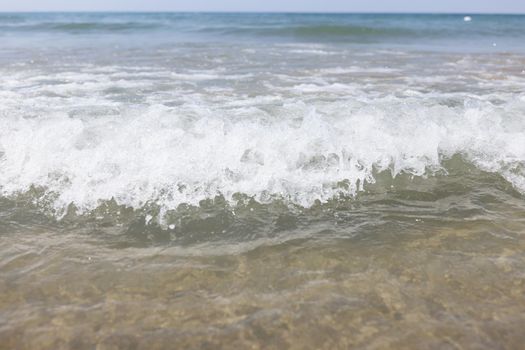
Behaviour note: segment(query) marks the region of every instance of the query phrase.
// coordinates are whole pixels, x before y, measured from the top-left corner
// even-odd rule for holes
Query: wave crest
[[[38,186],[58,195],[53,200],[54,207],[61,212],[72,202],[81,211],[96,208],[100,202],[114,199],[119,203],[138,208],[153,199],[168,209],[183,203],[193,204],[219,194],[230,200],[235,193],[242,193],[264,202],[277,196],[307,208],[317,201],[324,202],[336,196],[353,195],[375,181],[377,173],[388,171],[394,176],[401,174],[429,176],[443,169],[442,162],[458,154],[482,170],[498,173],[513,184],[519,191],[525,191],[525,132],[523,123],[511,117],[525,108],[521,100],[498,107],[487,103],[481,108],[465,108],[423,105],[419,100],[394,100],[390,97],[374,101],[373,107],[366,103],[348,113],[348,102],[340,102],[317,108],[300,103],[283,106],[277,113],[238,119],[219,109],[190,119],[183,109],[156,105],[137,110],[122,110],[120,115],[86,119],[71,117],[60,113],[34,118],[10,115],[0,121],[0,146],[1,152],[0,185],[2,194],[7,196],[25,191],[32,186]]]

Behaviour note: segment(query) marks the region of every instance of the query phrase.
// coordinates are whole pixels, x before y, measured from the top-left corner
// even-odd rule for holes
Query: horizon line
[[[14,10],[10,11],[0,10],[0,14],[6,14],[19,13],[23,14],[40,13],[115,13],[125,14],[144,13],[156,14],[165,13],[196,14],[320,14],[343,15],[357,14],[368,15],[366,14],[374,15],[400,15],[404,14],[417,15],[525,15],[525,12],[461,12],[457,11],[449,12],[442,12],[438,11],[434,12],[406,11],[354,11],[356,12],[348,11],[335,12],[331,11],[275,11],[271,10],[267,11],[253,11],[249,10],[245,11],[241,10],[236,11],[222,10],[201,11],[179,10],[32,10],[28,11],[24,10]]]

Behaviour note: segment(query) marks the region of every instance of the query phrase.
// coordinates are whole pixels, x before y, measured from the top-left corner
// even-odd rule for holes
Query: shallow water
[[[0,69],[0,349],[117,348],[308,348],[519,349],[525,341],[525,150],[525,16],[472,16],[471,23],[453,15],[128,14],[1,14]]]

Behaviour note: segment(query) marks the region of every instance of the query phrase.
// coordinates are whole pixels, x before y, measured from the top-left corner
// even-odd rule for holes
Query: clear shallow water
[[[518,348],[523,341],[525,298],[524,266],[525,194],[525,16],[473,16],[470,23],[455,15],[135,14],[2,14],[0,61],[0,277],[0,343],[7,348],[100,348],[205,347],[347,348]]]

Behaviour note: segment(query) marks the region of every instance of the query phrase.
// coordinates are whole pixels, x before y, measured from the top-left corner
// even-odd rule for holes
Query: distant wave
[[[44,22],[40,23],[20,23],[0,25],[0,29],[12,31],[39,32],[50,32],[82,33],[91,32],[117,32],[130,31],[149,30],[162,28],[162,24],[143,22],[114,22],[110,23],[100,22]]]
[[[413,36],[418,34],[411,30],[400,28],[384,28],[367,26],[349,25],[313,24],[311,25],[271,26],[239,26],[209,27],[198,29],[198,31],[204,33],[241,36],[278,37],[285,37],[297,39],[333,39],[358,38],[369,39],[375,37],[394,37]]]
[[[347,15],[255,14],[190,14],[172,13],[144,14],[57,14],[0,15],[0,33],[17,32],[24,33],[31,32],[37,33],[44,32],[74,34],[136,32],[162,31],[164,33],[187,33],[200,34],[206,38],[217,36],[271,38],[285,38],[297,40],[309,40],[340,41],[350,39],[357,42],[364,41],[374,41],[402,39],[455,38],[506,37],[520,38],[525,36],[525,28],[522,16],[482,16],[467,25],[460,15]]]

